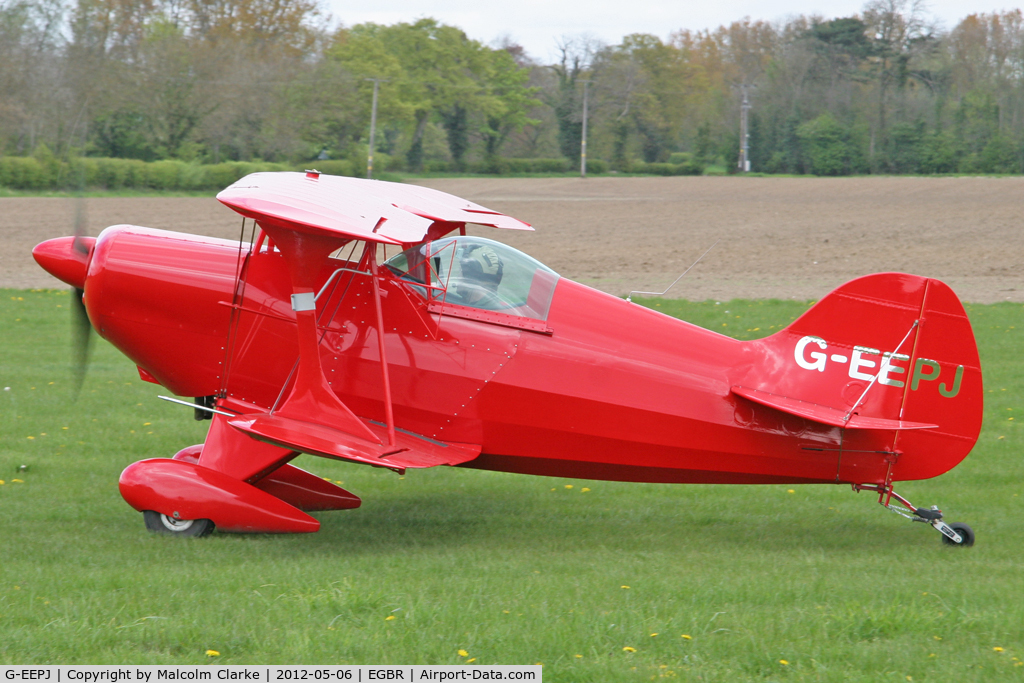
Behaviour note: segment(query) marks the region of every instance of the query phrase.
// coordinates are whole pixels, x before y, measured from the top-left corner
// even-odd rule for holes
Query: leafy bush
[[[29,189],[33,190],[46,188],[49,184],[45,168],[39,161],[31,157],[0,157],[0,185],[16,189]]]
[[[796,132],[801,142],[801,150],[808,163],[808,169],[812,174],[830,176],[850,174],[852,156],[849,144],[850,138],[849,131],[827,113],[799,126]]]
[[[980,157],[980,170],[985,173],[1021,173],[1020,150],[1011,139],[999,132],[992,137],[981,152]]]
[[[887,170],[894,173],[918,173],[922,164],[922,154],[924,143],[924,121],[915,124],[909,123],[898,123],[892,126],[888,133]]]
[[[102,158],[96,160],[97,164],[96,173],[96,185],[107,189],[142,188],[145,175],[145,163],[139,160],[131,159]]]
[[[630,164],[627,172],[634,173],[667,176],[700,175],[704,173],[704,168],[703,164],[692,160],[688,162],[679,164],[665,163],[648,163],[639,161],[635,161]]]
[[[208,188],[221,188],[226,187],[241,178],[251,173],[267,169],[257,168],[257,164],[242,162],[222,162],[222,163],[210,165],[204,167],[205,182],[204,185]]]
[[[182,170],[187,165],[182,162],[174,160],[168,160],[154,162],[147,165],[146,170],[145,184],[148,188],[164,190],[175,190],[180,189]]]
[[[478,173],[484,173],[501,175],[508,174],[553,173],[564,173],[573,171],[578,169],[578,163],[564,158],[547,159],[543,158],[495,158],[473,165],[471,171]],[[607,172],[607,163],[600,160],[588,160],[588,171],[598,173]],[[593,170],[595,164],[603,170]]]
[[[921,155],[920,172],[928,174],[956,173],[958,162],[958,154],[953,138],[947,134],[938,134],[926,138],[923,142],[921,148]]]
[[[547,159],[541,158],[513,158],[504,160],[507,163],[509,172],[514,173],[564,173],[575,169],[575,164],[569,160],[564,158]]]
[[[471,164],[470,170],[475,173],[499,175],[503,175],[509,173],[509,168],[506,160],[498,157],[493,157],[478,163]]]
[[[430,173],[440,173],[449,172],[453,169],[451,163],[447,161],[433,160],[424,161],[423,167],[425,172]]]
[[[564,158],[556,159],[527,159],[528,164],[526,172],[531,173],[561,173],[570,171],[575,169],[576,164],[569,160]]]

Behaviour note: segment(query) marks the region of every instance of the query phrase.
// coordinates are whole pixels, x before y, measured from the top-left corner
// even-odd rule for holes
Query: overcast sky
[[[525,47],[530,56],[541,62],[552,62],[557,39],[561,36],[588,33],[609,44],[619,43],[623,36],[633,33],[648,33],[666,39],[670,33],[681,28],[696,30],[719,27],[748,16],[753,19],[782,20],[791,15],[816,14],[831,18],[858,14],[865,3],[861,0],[594,0],[570,2],[555,0],[439,0],[431,4],[414,0],[376,0],[354,4],[343,0],[327,0],[335,21],[350,25],[366,22],[390,24],[428,17],[462,28],[471,38],[490,44],[505,35]],[[1015,4],[1000,4],[998,0],[930,0],[930,14],[948,29],[968,14],[1016,8]]]

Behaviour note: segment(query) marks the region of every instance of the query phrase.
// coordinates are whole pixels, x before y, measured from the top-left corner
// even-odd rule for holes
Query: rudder
[[[733,386],[733,393],[780,410],[843,428],[838,480],[858,483],[871,482],[890,476],[892,481],[934,477],[952,468],[970,452],[980,432],[983,403],[983,385],[976,343],[965,309],[950,288],[939,280],[901,273],[884,273],[864,276],[838,287],[785,329],[765,339],[748,342],[757,362],[747,357],[745,374]],[[892,451],[896,457],[876,452],[881,450]]]

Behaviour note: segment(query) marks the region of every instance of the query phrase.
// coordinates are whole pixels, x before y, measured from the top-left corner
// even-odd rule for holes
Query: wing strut
[[[395,427],[388,367],[385,346],[385,339],[382,309],[382,302],[379,283],[378,268],[376,257],[376,243],[366,242],[365,253],[370,268],[375,304],[378,345],[381,365],[384,396],[384,405],[386,418],[389,447],[395,447]]]
[[[305,422],[314,416],[317,423],[328,425],[370,445],[379,446],[381,441],[331,390],[322,368],[319,349],[315,302],[316,269],[310,265],[320,263],[349,240],[345,236],[299,231],[276,225],[271,221],[264,221],[261,225],[281,252],[288,268],[293,288],[292,305],[296,318],[299,353],[298,371],[291,392],[281,405],[268,416]]]

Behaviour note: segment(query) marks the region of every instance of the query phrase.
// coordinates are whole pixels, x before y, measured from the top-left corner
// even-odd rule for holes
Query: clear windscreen
[[[542,320],[546,319],[558,277],[557,273],[522,252],[497,242],[477,237],[461,236],[437,240],[417,245],[388,260],[384,265],[414,291],[426,299]]]

